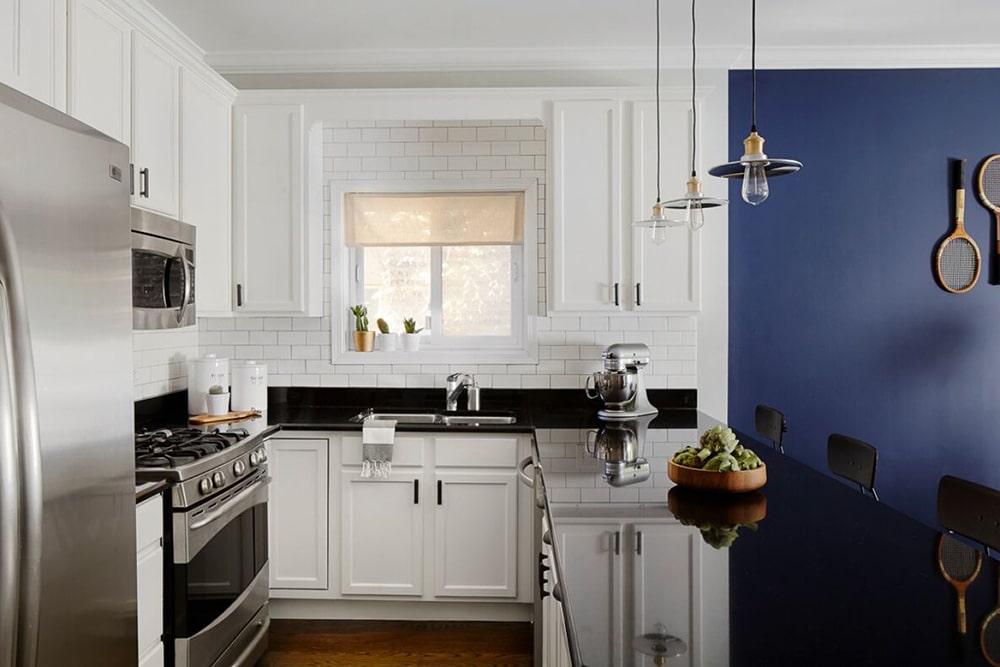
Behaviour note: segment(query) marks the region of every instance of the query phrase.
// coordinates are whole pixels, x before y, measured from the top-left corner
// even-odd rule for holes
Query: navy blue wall
[[[771,180],[771,197],[756,209],[740,201],[738,181],[730,186],[730,315],[729,420],[735,427],[752,432],[753,408],[759,402],[784,410],[789,424],[786,452],[825,472],[827,434],[838,431],[868,441],[879,449],[878,489],[882,500],[934,526],[936,482],[943,473],[956,474],[1000,489],[1000,287],[990,283],[990,268],[996,269],[994,216],[979,204],[972,184],[978,162],[991,153],[1000,153],[1000,70],[878,70],[870,71],[758,71],[758,127],[770,156],[800,159],[805,165],[800,173]],[[974,289],[963,295],[951,295],[938,287],[931,271],[933,250],[952,225],[954,196],[949,186],[948,156],[968,157],[966,226],[983,253],[983,273]],[[730,73],[730,150],[734,160],[749,129],[750,74],[742,71]]]

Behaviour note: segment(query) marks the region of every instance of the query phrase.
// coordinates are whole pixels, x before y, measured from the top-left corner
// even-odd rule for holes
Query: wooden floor
[[[532,625],[527,623],[374,621],[306,621],[272,620],[269,636],[269,648],[259,667],[316,667],[339,666],[363,667],[370,666],[388,667],[432,665],[446,667],[470,667],[531,666],[533,649]]]

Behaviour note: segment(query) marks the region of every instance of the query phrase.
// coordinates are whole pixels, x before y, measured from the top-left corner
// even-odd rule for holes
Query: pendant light
[[[664,206],[661,202],[660,193],[660,0],[656,0],[656,85],[655,89],[656,109],[656,201],[652,208],[652,213],[650,217],[633,223],[635,227],[650,228],[652,242],[656,245],[662,245],[666,240],[666,228],[683,225],[685,221],[670,220],[665,217],[663,213]]]
[[[752,37],[751,60],[752,84],[752,120],[750,133],[744,141],[744,153],[739,161],[716,166],[708,171],[711,175],[726,178],[743,178],[742,195],[743,200],[752,205],[758,205],[767,199],[769,192],[767,178],[794,173],[801,169],[802,163],[795,160],[770,158],[763,152],[764,138],[757,133],[756,118],[756,0],[752,0]]]
[[[691,145],[691,175],[686,184],[686,194],[681,198],[665,202],[662,206],[669,209],[681,209],[685,211],[685,223],[694,231],[704,226],[704,209],[717,207],[726,205],[727,201],[723,199],[718,199],[704,196],[701,189],[701,182],[697,174],[696,162],[697,156],[697,116],[696,93],[696,0],[691,0],[691,44],[692,48],[691,77],[692,140]]]

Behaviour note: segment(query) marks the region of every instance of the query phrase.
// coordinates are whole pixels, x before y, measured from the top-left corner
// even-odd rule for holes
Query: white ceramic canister
[[[252,410],[267,411],[267,365],[250,359],[248,361],[234,361],[232,368],[232,404],[231,409],[238,412]]]
[[[219,385],[225,388],[229,388],[229,359],[217,357],[216,355],[208,355],[202,358],[191,360],[188,364],[188,413],[194,415],[208,413],[206,396],[210,388],[215,385]]]

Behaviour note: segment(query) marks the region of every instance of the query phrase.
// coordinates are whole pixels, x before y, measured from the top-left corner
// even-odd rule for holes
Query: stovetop
[[[137,433],[135,437],[136,482],[165,480],[171,483],[172,506],[176,509],[190,507],[229,491],[251,477],[266,476],[266,453],[260,433],[252,436],[245,428],[234,428],[224,431],[217,429],[184,428],[162,429]]]

